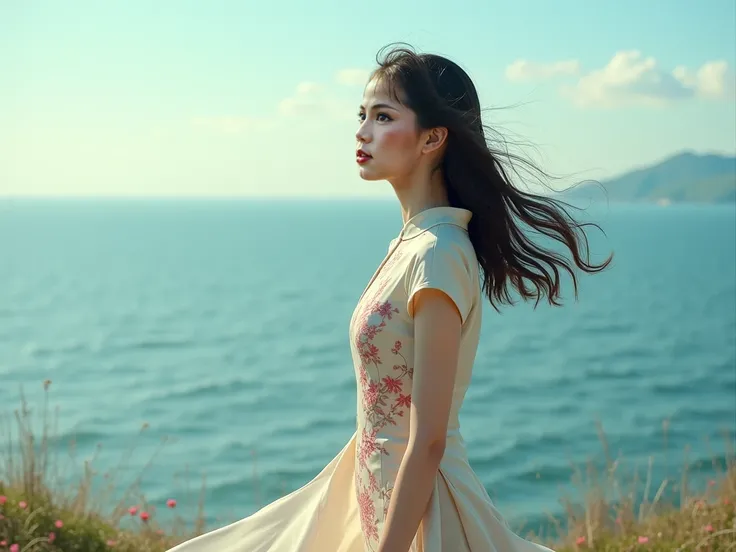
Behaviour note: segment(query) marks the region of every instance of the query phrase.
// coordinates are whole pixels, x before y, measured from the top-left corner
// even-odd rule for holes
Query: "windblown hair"
[[[418,131],[444,126],[448,132],[445,154],[436,169],[442,171],[451,205],[471,211],[473,215],[469,224],[469,236],[478,258],[483,280],[482,288],[496,311],[500,304],[513,304],[512,290],[516,290],[522,299],[539,301],[545,297],[551,305],[561,306],[561,273],[571,276],[576,299],[579,293],[575,267],[586,273],[599,273],[611,263],[612,255],[600,264],[592,264],[585,226],[600,228],[597,224],[576,222],[568,212],[572,205],[557,199],[520,190],[512,184],[509,173],[518,174],[513,164],[521,164],[524,169],[540,176],[542,182],[551,177],[522,156],[494,147],[485,136],[496,133],[481,121],[481,108],[476,88],[467,73],[454,62],[435,54],[418,54],[408,45],[390,45],[381,49],[376,57],[378,65],[369,78],[387,86],[391,97],[417,114]],[[532,240],[530,234],[545,236],[564,245],[570,253],[569,258],[554,250]]]

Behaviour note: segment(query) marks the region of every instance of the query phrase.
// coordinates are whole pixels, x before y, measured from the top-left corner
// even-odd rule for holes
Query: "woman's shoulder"
[[[439,289],[446,293],[456,305],[464,324],[478,299],[478,265],[472,244],[466,230],[459,226],[445,223],[435,226],[417,235],[406,244],[410,249],[405,271],[405,287],[410,302],[415,294],[422,289],[429,288]]]
[[[455,224],[442,222],[431,227],[405,241],[404,245],[408,248],[411,258],[424,260],[435,258],[439,260],[454,258],[464,264],[468,270],[472,271],[477,262],[475,251],[467,230],[461,226]]]

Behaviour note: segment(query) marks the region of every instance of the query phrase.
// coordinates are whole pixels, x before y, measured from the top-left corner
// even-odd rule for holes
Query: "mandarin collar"
[[[399,240],[409,240],[440,224],[452,224],[467,230],[469,221],[472,217],[472,212],[468,210],[461,208],[445,206],[430,208],[420,212],[409,219],[404,225],[399,236]]]

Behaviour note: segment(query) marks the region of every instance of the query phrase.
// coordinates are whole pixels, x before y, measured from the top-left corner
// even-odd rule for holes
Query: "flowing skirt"
[[[178,545],[168,552],[373,552],[365,544],[361,529],[359,509],[355,496],[354,478],[356,437],[354,434],[345,447],[314,479],[302,487],[266,506],[251,516]],[[547,548],[523,539],[511,531],[492,503],[483,486],[473,472],[463,454],[447,450],[440,466],[431,498],[410,552],[553,552]]]

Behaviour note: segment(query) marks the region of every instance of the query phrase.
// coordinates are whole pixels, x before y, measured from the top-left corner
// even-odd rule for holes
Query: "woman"
[[[511,302],[514,289],[522,298],[559,304],[561,271],[568,272],[576,284],[573,266],[590,273],[604,269],[611,259],[597,266],[584,259],[588,247],[582,224],[575,223],[555,200],[515,190],[500,163],[501,155],[487,146],[477,93],[468,75],[457,64],[436,55],[417,55],[410,49],[399,47],[389,51],[369,79],[358,114],[357,159],[363,180],[389,180],[401,205],[404,226],[358,300],[349,328],[358,388],[357,430],[345,447],[314,480],[247,518],[173,548],[175,552],[539,552],[549,549],[522,539],[509,529],[470,466],[457,418],[468,385],[479,338],[484,293],[494,307]],[[564,244],[571,254],[572,261],[531,241],[521,225]]]

